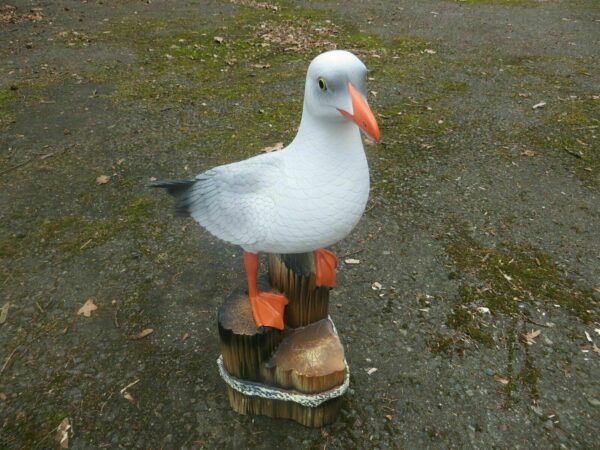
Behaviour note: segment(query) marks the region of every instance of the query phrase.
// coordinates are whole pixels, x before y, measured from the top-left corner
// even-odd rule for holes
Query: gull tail
[[[196,179],[188,179],[186,180],[166,180],[154,181],[147,184],[147,187],[158,188],[165,188],[169,194],[175,197],[176,201],[176,211],[179,216],[190,216],[190,208],[192,204],[192,194],[194,189],[194,185],[200,180]]]

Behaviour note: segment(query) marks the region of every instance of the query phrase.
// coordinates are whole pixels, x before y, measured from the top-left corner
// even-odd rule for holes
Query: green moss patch
[[[77,215],[72,215],[43,221],[26,239],[10,239],[0,242],[0,257],[10,257],[32,249],[42,251],[48,248],[56,248],[63,257],[69,257],[103,244],[125,230],[142,223],[149,218],[156,205],[156,201],[144,198],[140,198],[132,202],[123,208],[117,216],[102,220],[97,220]],[[160,231],[156,227],[147,230],[149,234],[155,234]]]
[[[511,6],[524,6],[531,7],[539,5],[539,1],[531,0],[454,0],[459,3],[463,3],[473,5],[488,5]]]
[[[494,340],[491,334],[483,329],[481,324],[473,312],[468,309],[465,305],[458,303],[447,318],[447,324],[454,329],[463,332],[472,339],[485,345],[490,347],[494,344]]]
[[[179,130],[180,140],[175,147],[192,149],[202,142],[201,152],[216,164],[250,156],[272,139],[273,143],[292,139],[300,118],[306,62],[326,49],[341,48],[352,50],[365,61],[370,70],[370,88],[376,91],[378,83],[392,81],[418,86],[418,95],[403,104],[388,96],[378,98],[375,91],[371,100],[380,117],[383,132],[392,139],[399,134],[417,136],[428,149],[428,137],[443,135],[447,126],[438,109],[434,112],[428,104],[448,95],[452,96],[469,90],[465,83],[448,80],[439,82],[427,76],[433,66],[443,64],[430,43],[417,38],[399,37],[390,44],[360,30],[327,12],[296,8],[282,4],[277,10],[239,6],[235,16],[224,19],[221,26],[207,29],[189,20],[168,21],[159,19],[126,18],[101,38],[116,46],[125,45],[134,49],[138,60],[134,65],[97,68],[87,76],[97,81],[112,83],[115,88],[109,97],[121,107],[142,106],[161,109],[189,105],[208,118],[226,111],[235,111],[235,116],[229,114],[221,121],[210,120],[211,127]],[[226,147],[228,153],[218,152],[214,149]]]
[[[241,7],[237,15],[218,28],[200,30],[193,24],[182,21],[172,23],[154,19],[127,19],[113,29],[106,39],[134,46],[143,62],[136,77],[128,73],[116,78],[117,88],[115,95],[119,98],[177,103],[217,100],[235,100],[248,95],[255,95],[257,84],[273,83],[291,76],[302,80],[305,66],[298,72],[282,66],[293,60],[293,54],[309,54],[303,61],[325,50],[337,47],[357,48],[363,51],[382,46],[376,38],[334,24],[321,12],[282,8],[277,11]]]
[[[432,353],[441,354],[439,353],[447,354],[456,352],[457,353],[462,354],[464,350],[463,344],[461,340],[454,337],[450,337],[442,335],[438,335],[431,339],[428,343],[429,348]]]
[[[12,91],[8,89],[2,89],[0,92],[0,127],[4,127],[8,125],[14,121],[14,116],[12,112],[12,105],[16,99],[16,95]]]
[[[600,187],[600,97],[596,95],[577,97],[563,100],[550,106],[548,113],[543,123],[525,130],[522,134],[522,139],[531,142],[531,146],[544,152],[558,157],[565,161],[577,177],[587,186],[596,188]]]
[[[460,270],[473,276],[479,281],[478,285],[465,284],[460,288],[457,301],[459,305],[482,306],[489,308],[492,313],[516,316],[527,313],[518,305],[537,301],[564,306],[575,316],[586,323],[591,322],[598,313],[598,303],[594,298],[592,291],[577,287],[573,281],[562,276],[558,269],[549,256],[527,244],[505,243],[493,248],[487,248],[479,244],[465,234],[460,234],[448,245],[447,250]]]
[[[529,392],[530,396],[534,399],[538,399],[539,397],[538,382],[540,378],[541,374],[540,369],[536,367],[530,355],[526,354],[525,362],[523,366],[517,375],[516,380],[523,384]]]

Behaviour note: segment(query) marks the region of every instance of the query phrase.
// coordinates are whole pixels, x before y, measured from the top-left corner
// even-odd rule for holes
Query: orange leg
[[[336,275],[337,259],[334,253],[325,249],[319,249],[314,251],[316,270],[316,286],[323,286],[332,288],[336,286]]]
[[[288,301],[284,295],[270,292],[259,292],[257,285],[257,276],[259,264],[259,259],[257,254],[248,252],[244,252],[244,263],[246,271],[248,286],[248,291],[254,320],[257,326],[267,326],[283,330],[284,328],[284,309]]]

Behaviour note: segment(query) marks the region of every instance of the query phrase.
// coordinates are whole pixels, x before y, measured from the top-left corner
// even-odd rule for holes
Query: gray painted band
[[[224,367],[223,362],[223,357],[221,354],[217,360],[220,375],[227,384],[233,389],[247,396],[255,396],[271,400],[290,401],[308,407],[316,407],[329,400],[342,396],[348,389],[350,380],[349,373],[349,368],[345,360],[346,374],[343,384],[335,388],[316,394],[306,394],[293,390],[288,390],[271,386],[267,386],[263,384],[239,379],[229,374]]]

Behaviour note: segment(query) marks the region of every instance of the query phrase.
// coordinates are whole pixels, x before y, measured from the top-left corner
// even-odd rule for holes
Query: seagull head
[[[343,50],[333,50],[321,54],[314,59],[309,66],[306,80],[304,105],[305,111],[321,121],[339,122],[349,120],[353,122],[365,133],[376,141],[380,140],[380,132],[374,116],[366,100],[367,89],[366,84],[367,67],[354,54]]]

